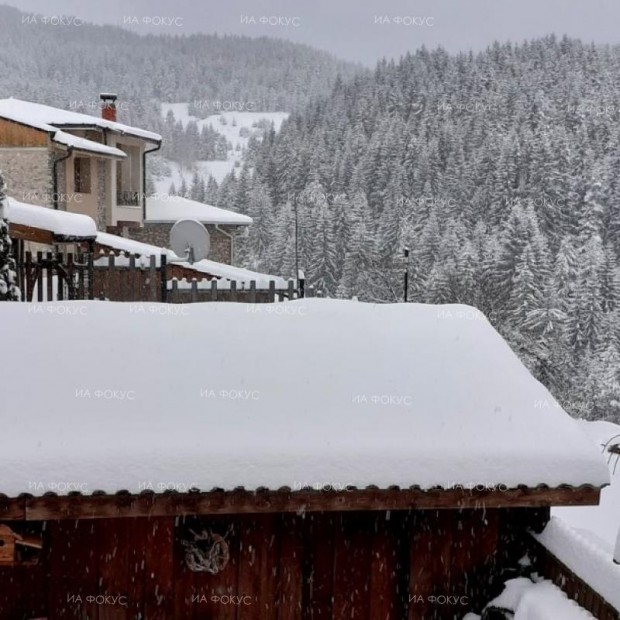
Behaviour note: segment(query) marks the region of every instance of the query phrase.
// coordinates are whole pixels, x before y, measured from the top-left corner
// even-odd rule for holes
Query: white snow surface
[[[188,170],[175,162],[167,161],[171,169],[171,174],[155,180],[156,191],[161,194],[168,192],[172,182],[178,191],[184,177],[188,187],[195,171],[206,180],[210,175],[219,183],[235,168],[235,164],[242,162],[242,152],[249,140],[249,135],[241,135],[244,128],[251,133],[261,131],[252,125],[257,122],[264,120],[274,124],[275,132],[279,131],[284,120],[290,115],[286,112],[223,112],[219,114],[213,114],[201,120],[189,114],[188,103],[162,103],[162,114],[164,119],[171,108],[175,116],[175,121],[180,120],[184,127],[191,121],[196,121],[199,133],[204,125],[209,125],[229,141],[233,150],[229,150],[227,160],[206,160],[194,162],[192,169]],[[226,120],[226,124],[222,124],[221,119]],[[240,150],[235,150],[238,145]]]
[[[191,264],[182,260],[172,250],[136,241],[107,233],[98,232],[96,239],[97,243],[128,254],[138,255],[143,259],[137,261],[137,265],[147,266],[151,255],[157,257],[156,266],[160,265],[160,255],[165,254],[168,262],[173,262],[196,272],[196,279],[200,278],[202,273],[223,279],[218,282],[218,289],[226,288],[230,285],[223,282],[233,280],[238,283],[238,289],[242,286],[250,286],[251,281],[256,282],[257,289],[269,288],[269,281],[274,281],[277,290],[287,289],[288,282],[281,277],[252,271],[242,268],[205,259]],[[119,255],[115,260],[115,265],[124,266],[129,265],[129,258]],[[100,258],[96,260],[96,265],[106,265],[108,260],[104,254],[100,254]],[[211,287],[210,281],[203,279],[198,281],[198,288]],[[181,279],[178,283],[179,288],[191,287],[191,283]]]
[[[471,319],[472,307],[409,304],[377,305],[341,300],[305,299],[277,304],[210,303],[182,305],[75,302],[0,304],[0,323],[12,326],[3,332],[3,395],[0,405],[0,420],[6,432],[0,457],[0,492],[14,497],[23,492],[39,495],[62,483],[80,484],[83,491],[141,491],[147,482],[193,486],[201,490],[311,485],[398,486],[508,485],[605,485],[610,477],[605,462],[577,424],[560,408],[542,409],[536,404],[552,396],[535,380],[485,318]],[[24,389],[25,372],[33,389]]]
[[[248,216],[228,210],[178,196],[163,195],[158,197],[146,197],[146,221],[150,223],[171,223],[183,219],[194,219],[203,223],[223,225],[237,225],[246,226],[252,224],[252,219]]]
[[[620,565],[613,563],[612,554],[604,551],[588,537],[584,536],[558,517],[552,517],[542,533],[535,535],[536,539],[569,568],[586,582],[620,612]]]
[[[0,99],[0,117],[24,124],[47,131],[59,128],[56,126],[75,126],[88,125],[108,129],[116,133],[128,135],[155,142],[161,141],[161,136],[155,133],[104,119],[99,116],[93,116],[14,98]]]
[[[514,620],[592,620],[595,618],[588,611],[581,607],[574,601],[568,598],[564,592],[550,581],[544,580],[535,583],[526,578],[517,578],[506,581],[504,591],[488,605],[515,611]]]
[[[552,514],[559,517],[582,535],[598,546],[607,554],[612,554],[620,528],[620,463],[616,456],[606,453],[611,477],[611,485],[601,491],[600,506],[566,507],[557,507],[552,509]],[[609,442],[613,437],[617,437],[620,443],[620,426],[609,422],[601,421],[578,421],[581,427],[591,439],[599,452],[603,453],[603,445]]]
[[[94,238],[97,234],[96,224],[93,219],[86,215],[67,212],[20,202],[9,196],[8,200],[9,206],[7,215],[9,222],[50,231],[58,235]]]

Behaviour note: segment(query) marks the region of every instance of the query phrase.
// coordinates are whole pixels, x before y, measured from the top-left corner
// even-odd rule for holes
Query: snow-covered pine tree
[[[313,240],[311,250],[311,258],[308,265],[308,284],[314,286],[316,290],[321,292],[323,296],[330,297],[335,296],[337,285],[336,247],[332,220],[330,220],[330,209],[326,200],[321,200],[316,208],[314,215],[314,225]]]
[[[8,201],[6,191],[6,185],[2,174],[0,171],[0,301],[19,301],[21,296],[20,291],[16,284],[16,268],[15,261],[11,253],[12,243],[9,233],[8,214]]]

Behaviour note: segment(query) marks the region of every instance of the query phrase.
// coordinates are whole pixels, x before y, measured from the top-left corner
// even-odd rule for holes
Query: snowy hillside
[[[223,112],[219,114],[213,114],[202,120],[188,113],[188,103],[162,103],[162,114],[165,119],[171,110],[176,121],[180,121],[184,127],[194,120],[200,132],[205,126],[209,126],[223,136],[230,145],[227,160],[215,160],[197,161],[191,168],[172,161],[166,161],[170,168],[171,173],[155,179],[155,187],[158,194],[166,194],[173,182],[178,190],[184,178],[187,184],[191,183],[192,176],[196,171],[206,181],[210,175],[219,183],[231,171],[242,162],[243,152],[251,136],[262,137],[263,130],[258,126],[266,123],[273,124],[275,131],[279,130],[283,122],[289,115],[285,112]]]

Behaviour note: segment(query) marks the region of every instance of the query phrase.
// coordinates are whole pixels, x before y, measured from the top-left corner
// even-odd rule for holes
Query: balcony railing
[[[138,191],[126,190],[117,191],[117,205],[122,206],[139,206],[139,199],[140,195]]]

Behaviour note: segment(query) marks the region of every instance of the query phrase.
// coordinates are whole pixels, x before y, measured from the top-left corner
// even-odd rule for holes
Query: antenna
[[[176,222],[173,226],[170,232],[170,247],[178,257],[183,257],[181,261],[187,261],[191,264],[207,257],[210,249],[210,236],[204,225],[195,219],[184,219]]]

